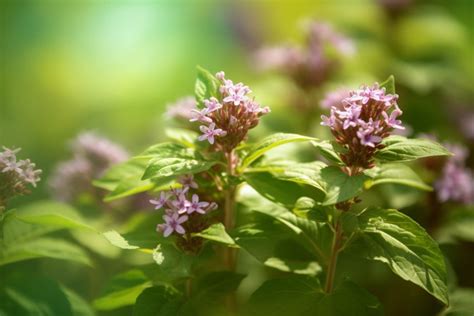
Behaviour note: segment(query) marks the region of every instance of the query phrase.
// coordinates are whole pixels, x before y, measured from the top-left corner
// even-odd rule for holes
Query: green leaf
[[[448,304],[447,285],[447,273],[443,255],[436,243],[420,225],[406,215],[396,210],[388,210],[377,208],[368,208],[361,213],[358,218],[358,223],[361,233],[357,243],[350,246],[356,248],[355,252],[363,255],[369,259],[379,261],[387,265],[397,275],[406,280],[418,285],[445,304]]]
[[[366,189],[370,189],[372,187],[377,185],[390,183],[394,184],[398,184],[423,190],[428,191],[432,191],[431,187],[423,182],[420,178],[411,168],[404,164],[393,163],[389,164],[383,164],[375,167],[366,171],[365,174],[371,177],[372,179],[367,180],[364,185]]]
[[[148,179],[152,178],[156,179],[169,177],[173,176],[173,177],[186,174],[192,174],[197,173],[208,170],[218,162],[214,161],[207,161],[188,158],[160,158],[152,161],[148,166],[143,176],[143,179]]]
[[[224,315],[228,313],[225,302],[227,295],[236,291],[245,275],[243,274],[227,271],[218,271],[216,272],[211,272],[197,279],[194,283],[191,296],[188,300],[182,307],[180,314],[191,315]]]
[[[395,86],[395,79],[393,75],[390,75],[385,81],[380,84],[381,89],[382,88],[385,88],[386,93],[389,94],[394,94],[396,93]]]
[[[13,273],[9,275],[2,276],[2,285],[0,288],[1,306],[0,310],[5,309],[6,315],[18,315],[66,316],[81,315],[79,314],[73,314],[73,310],[70,301],[57,282],[47,278],[34,275],[25,273]]]
[[[66,296],[71,306],[72,310],[72,314],[75,316],[94,316],[95,314],[92,308],[86,300],[73,291],[63,286],[62,285],[62,290]]]
[[[193,233],[192,236],[195,237],[200,237],[209,240],[235,247],[238,247],[235,242],[227,233],[223,224],[221,223],[217,223],[210,226],[204,230],[198,233]]]
[[[166,136],[171,140],[190,148],[195,148],[196,144],[195,143],[199,135],[197,132],[191,130],[178,128],[166,128],[165,131]]]
[[[265,153],[271,149],[275,147],[294,142],[311,141],[317,140],[315,138],[294,134],[278,133],[269,136],[263,139],[263,140],[251,147],[249,151],[243,159],[239,169],[242,172],[251,164]]]
[[[317,256],[306,249],[304,244],[294,239],[294,233],[287,228],[284,224],[274,222],[272,217],[262,216],[262,218],[236,230],[233,235],[239,246],[253,256],[253,257],[266,266],[285,272],[291,272],[297,274],[314,275],[319,274],[322,270],[321,266],[316,262]]]
[[[339,167],[331,166],[321,169],[321,177],[324,189],[327,193],[322,205],[333,205],[350,199],[355,197],[361,193],[364,187],[364,183],[369,177],[363,174],[350,176],[343,172]]]
[[[343,162],[334,148],[332,143],[329,141],[311,141],[311,145],[312,143],[319,151],[321,155],[329,161],[337,164],[338,165],[344,165],[344,163]]]
[[[445,309],[439,316],[472,316],[474,309],[474,299],[473,301],[474,293],[474,289],[470,288],[457,288],[454,292],[450,294],[450,306]]]
[[[325,189],[321,183],[321,171],[327,166],[323,162],[315,161],[316,162],[302,163],[294,163],[283,167],[281,172],[272,172],[276,177],[283,180],[310,186],[324,193],[325,193]]]
[[[382,309],[380,304],[376,298],[363,289],[351,282],[345,281],[341,286],[337,287],[333,293],[329,294],[324,293],[317,279],[315,278],[299,276],[294,276],[290,278],[275,279],[267,281],[253,293],[249,301],[248,311],[245,315],[254,316],[264,315],[281,316],[301,316],[312,315],[339,316],[382,315]]]
[[[451,153],[441,145],[430,140],[424,139],[409,139],[398,136],[395,138],[390,137],[381,143],[387,146],[376,152],[375,157],[378,161],[387,162],[402,162],[435,156],[444,156],[451,155]]]
[[[165,285],[164,285],[147,288],[139,295],[133,308],[133,316],[174,316],[178,315],[180,307],[183,303],[181,294],[171,286]]]
[[[244,174],[244,178],[248,184],[256,190],[261,195],[270,200],[283,205],[289,208],[292,208],[300,197],[305,196],[313,197],[316,199],[323,194],[320,190],[310,186],[301,184],[305,180],[310,180],[304,178],[296,182],[288,180],[298,180],[294,178],[286,177],[281,173],[259,172]]]
[[[77,211],[68,205],[62,203],[50,201],[44,201],[40,202],[37,202],[21,208],[17,210],[15,216],[20,220],[28,223],[54,227],[56,230],[61,229],[80,229],[95,232],[96,230],[89,225],[85,223],[85,221]]]
[[[271,217],[284,225],[294,233],[298,241],[305,246],[307,250],[314,254],[321,262],[325,263],[327,260],[325,253],[327,253],[330,247],[332,234],[326,223],[317,223],[311,220],[305,219],[297,216],[291,212],[283,208],[273,204],[261,204],[250,208],[256,212]]]
[[[103,233],[103,236],[113,245],[119,248],[124,249],[137,249],[141,248],[139,246],[131,245],[129,243],[124,237],[114,230]]]
[[[199,108],[201,108],[205,105],[203,103],[204,99],[208,99],[211,97],[219,97],[220,93],[219,92],[220,83],[218,79],[207,70],[197,65],[197,77],[195,85],[195,95],[197,103]]]
[[[145,156],[143,157],[135,157],[125,162],[111,167],[102,178],[93,182],[95,186],[102,188],[111,192],[105,197],[105,201],[111,201],[132,195],[150,190],[155,186],[150,180],[141,180],[143,174],[150,159],[151,158]]]
[[[137,298],[142,292],[146,288],[150,287],[152,284],[142,272],[138,270],[131,270],[114,277],[107,285],[102,296],[93,302],[94,307],[99,310],[111,310],[134,304]]]
[[[0,250],[0,266],[3,265],[35,258],[50,258],[71,261],[91,266],[93,265],[88,256],[83,249],[65,240],[42,237],[41,238],[37,238],[7,245],[1,245]]]

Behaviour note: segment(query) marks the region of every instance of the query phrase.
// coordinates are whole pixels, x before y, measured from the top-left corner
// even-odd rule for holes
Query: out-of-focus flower
[[[464,165],[468,155],[468,149],[462,146],[453,144],[444,144],[453,154],[447,161],[444,166],[440,178],[435,183],[434,185],[439,201],[444,202],[450,201],[465,204],[474,204],[474,175],[472,171]]]
[[[380,146],[382,139],[390,135],[393,129],[404,129],[400,120],[397,119],[402,113],[397,104],[398,95],[386,94],[384,88],[380,88],[376,82],[372,87],[364,86],[357,90],[349,92],[349,96],[336,103],[331,106],[329,116],[323,115],[321,124],[330,128],[338,143],[347,149],[347,153],[341,154],[341,159],[350,167],[357,167],[365,169],[373,166],[373,155]]]
[[[5,147],[3,147],[3,151],[0,151],[0,210],[6,207],[7,201],[15,196],[28,194],[30,192],[28,188],[29,185],[35,187],[40,180],[40,174],[43,172],[35,167],[37,166],[28,159],[24,160],[18,160],[16,155],[22,149],[18,148],[13,150]]]
[[[341,103],[343,99],[347,98],[350,94],[350,90],[346,88],[340,88],[338,89],[330,92],[326,94],[321,102],[321,107],[325,109],[329,109]]]
[[[264,48],[256,52],[255,57],[255,64],[261,70],[274,70],[290,77],[299,85],[304,88],[318,87],[330,77],[337,68],[338,62],[338,58],[328,53],[328,48],[335,50],[340,55],[351,55],[356,51],[352,41],[348,38],[337,32],[328,23],[317,22],[313,21],[306,25],[307,31],[307,39],[305,48],[290,45],[286,45]]]
[[[474,140],[474,112],[469,112],[463,114],[460,119],[460,126],[461,130],[467,139]]]
[[[215,144],[216,148],[227,153],[231,152],[241,142],[246,138],[248,131],[256,126],[259,122],[259,118],[270,111],[268,107],[262,107],[247,95],[252,92],[249,87],[241,83],[234,84],[231,80],[225,78],[224,72],[218,72],[215,77],[222,83],[219,89],[220,93],[219,98],[212,97],[204,101],[205,107],[201,110],[193,110],[193,117],[190,121],[198,121],[203,124],[199,127],[203,134],[197,138],[201,141],[207,140],[211,145]]]
[[[97,135],[91,132],[81,133],[72,143],[73,158],[58,164],[49,181],[49,184],[53,195],[56,199],[67,202],[73,202],[83,194],[88,193],[95,195],[99,193],[97,188],[93,187],[92,181],[101,177],[108,168],[115,164],[125,161],[129,156],[125,150],[120,145],[116,144],[105,138]]]
[[[177,100],[176,102],[167,106],[166,116],[171,118],[184,120],[189,121],[192,117],[192,110],[196,108],[196,102],[194,97],[190,96],[186,96]]]

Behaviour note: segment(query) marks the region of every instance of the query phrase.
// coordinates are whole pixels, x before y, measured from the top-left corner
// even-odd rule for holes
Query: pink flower
[[[191,202],[187,200],[185,195],[183,194],[182,194],[178,196],[176,200],[172,201],[171,203],[177,212],[179,214],[183,214],[187,212],[189,207],[191,204]]]
[[[160,194],[160,198],[158,199],[151,199],[150,202],[152,204],[155,206],[155,209],[159,209],[163,207],[165,205],[169,198],[168,194],[166,192],[162,191]]]
[[[202,141],[204,140],[208,140],[210,144],[214,144],[215,139],[215,136],[225,136],[227,133],[223,130],[219,128],[215,129],[215,123],[211,123],[208,127],[203,125],[199,127],[203,135],[199,136],[198,140]]]
[[[387,125],[395,129],[405,130],[404,129],[406,128],[400,124],[402,124],[402,121],[397,119],[398,116],[402,114],[402,112],[401,110],[397,108],[391,112],[390,116],[385,112],[386,111],[382,112],[382,116],[383,116]]]
[[[222,104],[220,104],[218,100],[214,97],[212,97],[208,100],[204,100],[204,104],[206,107],[206,114],[210,113],[219,109],[222,108]]]
[[[159,224],[157,227],[157,231],[163,232],[164,237],[166,237],[170,236],[173,232],[178,232],[176,233],[183,235],[185,232],[184,226],[180,225],[188,220],[188,216],[186,215],[181,216],[180,217],[178,213],[174,213],[170,215],[167,214],[163,216],[163,218],[165,222],[164,224]]]
[[[202,214],[205,214],[206,212],[205,208],[209,206],[209,203],[207,202],[199,202],[199,197],[197,194],[193,194],[191,203],[190,204],[188,208],[188,214],[195,212]]]
[[[370,128],[365,130],[364,129],[360,129],[357,133],[357,137],[359,138],[361,144],[365,146],[371,147],[375,147],[375,145],[381,142],[382,138],[378,136],[372,134],[374,130],[372,129],[374,128]]]
[[[192,118],[188,121],[193,122],[198,121],[202,123],[212,123],[212,119],[206,115],[208,114],[207,108],[206,108],[202,110],[199,110],[195,109],[191,110],[191,114]]]

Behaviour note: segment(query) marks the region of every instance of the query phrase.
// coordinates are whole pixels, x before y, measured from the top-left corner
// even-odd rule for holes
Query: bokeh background
[[[259,72],[253,58],[255,51],[264,46],[282,43],[303,43],[302,25],[308,20],[325,21],[354,41],[356,52],[343,60],[340,70],[322,90],[341,85],[356,87],[360,84],[382,81],[391,74],[395,76],[404,120],[411,128],[411,134],[433,133],[441,140],[461,143],[473,150],[474,100],[474,0],[307,0],[285,0],[221,1],[215,0],[135,1],[79,0],[61,1],[23,1],[3,0],[0,5],[0,145],[23,148],[22,157],[31,157],[44,172],[42,177],[47,180],[56,163],[70,156],[69,142],[81,131],[92,130],[122,144],[133,154],[164,138],[163,132],[170,119],[164,114],[168,105],[183,96],[193,94],[196,64],[215,72],[223,69],[231,79],[247,83],[261,102],[272,107],[273,115],[265,123],[268,130],[298,132],[297,108],[288,103],[287,80],[282,76]],[[38,189],[22,199],[21,203],[49,197],[48,181],[42,181]],[[309,133],[324,138],[316,123]],[[467,165],[473,166],[472,155]]]

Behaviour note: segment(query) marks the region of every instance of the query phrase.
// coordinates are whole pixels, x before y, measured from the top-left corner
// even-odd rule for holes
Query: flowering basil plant
[[[255,142],[249,142],[249,133],[271,109],[259,104],[248,86],[228,79],[222,71],[214,75],[199,67],[195,88],[195,100],[180,101],[182,108],[168,110],[188,120],[187,129],[171,129],[166,132],[171,141],[153,145],[140,154],[109,169],[94,185],[109,191],[105,201],[111,201],[146,191],[153,196],[149,201],[155,212],[144,222],[123,232],[108,231],[103,234],[114,246],[151,255],[154,260],[151,277],[141,282],[144,289],[136,300],[134,309],[137,315],[152,315],[146,310],[154,310],[153,315],[215,315],[237,314],[248,315],[382,315],[383,308],[376,297],[357,284],[356,278],[341,267],[358,258],[381,263],[405,280],[416,284],[444,304],[448,305],[446,268],[442,254],[436,243],[420,225],[406,215],[394,209],[384,209],[363,200],[366,192],[381,184],[392,183],[428,191],[432,188],[424,183],[406,163],[421,158],[451,155],[441,144],[425,139],[410,139],[392,134],[396,130],[404,129],[393,77],[383,82],[341,94],[331,102],[328,114],[322,116],[321,124],[330,130],[335,139],[326,140],[294,134],[276,133]],[[287,272],[287,277],[268,280],[261,285],[244,304],[236,294],[237,289],[246,276],[239,268],[239,255],[244,251],[268,268]],[[290,143],[306,151],[311,147],[320,153],[321,160],[306,162],[293,161],[274,154],[272,149]],[[96,301],[96,308],[107,309],[107,297]]]

